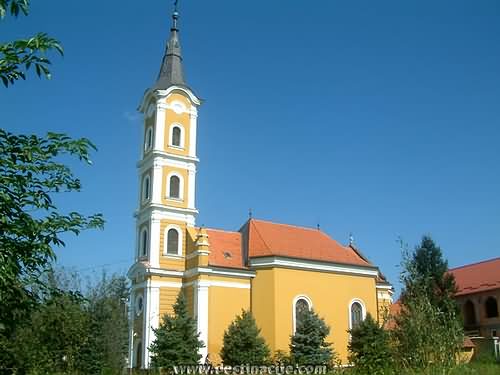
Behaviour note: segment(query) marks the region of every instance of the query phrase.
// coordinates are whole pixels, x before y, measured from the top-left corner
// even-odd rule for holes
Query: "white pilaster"
[[[151,220],[150,229],[150,241],[149,258],[149,262],[152,267],[159,267],[160,255],[160,224],[161,224],[159,219],[153,217]]]
[[[128,316],[129,324],[129,337],[128,358],[128,367],[130,368],[134,367],[134,325],[133,327],[135,312],[135,295],[131,292],[129,299],[130,297],[129,312]]]
[[[143,338],[144,368],[149,368],[151,363],[151,354],[149,349],[155,339],[155,335],[153,330],[158,328],[159,324],[159,305],[160,289],[157,287],[152,287],[150,278],[148,280],[145,294],[144,325]]]
[[[164,150],[164,136],[166,120],[166,106],[159,100],[157,104],[156,119],[155,125],[154,148],[156,150],[160,150],[160,151]]]
[[[162,196],[162,182],[163,178],[162,173],[162,167],[161,163],[156,160],[155,159],[153,163],[152,184],[151,182],[152,190],[152,203],[161,204]]]
[[[194,166],[193,164],[193,168],[188,169],[188,198],[187,202],[188,204],[188,208],[195,209],[195,193],[196,183],[195,185],[196,177],[196,171]]]
[[[201,361],[204,361],[207,355],[208,351],[208,313],[209,301],[208,297],[209,289],[209,282],[201,280],[196,283],[196,289],[195,294],[197,322],[197,329],[200,334],[199,339],[204,342],[204,347],[200,349],[199,353],[202,356]]]
[[[197,126],[197,116],[198,116],[196,107],[192,105],[191,109],[190,118],[190,140],[189,151],[189,155],[193,157],[196,157],[196,148]]]

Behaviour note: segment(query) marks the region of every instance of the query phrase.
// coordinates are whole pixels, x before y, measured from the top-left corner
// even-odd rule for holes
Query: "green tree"
[[[458,354],[463,344],[464,337],[462,323],[454,297],[456,288],[454,280],[448,273],[447,263],[443,256],[440,248],[433,243],[432,238],[425,236],[420,244],[411,255],[405,250],[403,255],[401,281],[404,286],[401,299],[401,312],[394,318],[395,324],[393,335],[396,346],[397,360],[402,367],[425,370],[432,368],[439,368],[442,373],[448,373],[457,363]]]
[[[186,364],[194,364],[198,363],[201,357],[198,350],[205,345],[199,338],[196,321],[189,315],[186,304],[186,299],[182,291],[178,296],[176,302],[173,307],[174,315],[165,314],[159,327],[154,330],[156,337],[150,348],[152,365],[157,368],[169,368],[175,365]]]
[[[31,37],[0,44],[0,78],[6,87],[11,84],[20,79],[26,79],[26,74],[29,69],[34,68],[37,75],[40,77],[44,76],[49,79],[51,76],[49,68],[51,61],[46,57],[48,51],[55,51],[62,55],[63,49],[58,41],[44,33],[39,33]],[[0,0],[0,20],[4,19],[8,13],[16,17],[20,14],[27,16],[29,12],[29,0]]]
[[[404,266],[402,276],[402,280],[404,288],[401,298],[403,304],[407,296],[417,289],[421,292],[425,292],[433,305],[443,309],[457,309],[454,297],[457,290],[455,280],[452,274],[448,272],[448,262],[443,256],[441,248],[435,244],[431,237],[427,236],[423,236],[421,243],[415,249],[411,256],[405,255],[408,260]]]
[[[355,367],[355,371],[364,374],[382,375],[387,374],[389,369],[391,368],[392,356],[390,345],[390,338],[389,333],[374,320],[369,312],[364,320],[356,327],[350,331],[351,339],[348,346],[349,354],[349,360]]]
[[[270,351],[264,339],[260,334],[260,330],[257,326],[255,319],[250,311],[244,310],[241,314],[237,316],[224,333],[223,340],[223,345],[220,354],[224,364],[231,365],[251,364],[260,365],[266,363],[269,359]]]
[[[330,332],[330,328],[322,318],[312,309],[306,309],[301,315],[300,319],[298,320],[295,334],[291,338],[290,350],[292,361],[298,364],[331,365],[334,358],[334,354],[330,343],[325,341]]]

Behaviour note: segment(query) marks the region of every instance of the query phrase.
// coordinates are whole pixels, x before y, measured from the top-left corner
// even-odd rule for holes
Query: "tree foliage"
[[[99,283],[89,287],[87,292],[82,292],[78,275],[71,273],[50,271],[42,275],[42,279],[50,287],[36,291],[40,294],[38,308],[31,311],[25,323],[17,328],[8,341],[0,338],[0,347],[9,354],[10,360],[8,365],[10,372],[31,374],[74,373],[90,374],[119,373],[124,366],[127,349],[127,317],[125,296],[128,292],[128,284],[124,276],[103,276]]]
[[[334,358],[334,354],[330,344],[325,340],[329,334],[330,328],[326,323],[313,309],[309,310],[307,309],[301,315],[301,319],[297,322],[296,333],[291,337],[290,352],[292,361],[297,364],[331,365]]]
[[[40,275],[50,267],[50,262],[55,259],[54,247],[65,246],[60,235],[67,232],[79,234],[81,230],[92,228],[103,228],[103,219],[101,215],[85,216],[76,212],[61,214],[53,201],[53,194],[60,192],[80,191],[81,185],[80,180],[74,176],[69,168],[58,160],[59,156],[70,155],[90,164],[89,151],[95,149],[92,143],[86,139],[73,140],[62,134],[49,133],[45,139],[34,135],[15,135],[0,128],[0,299],[2,303],[0,307],[0,320],[3,324],[3,330],[8,332],[17,322],[22,321],[23,315],[36,300],[38,296],[33,293],[33,285],[40,287],[45,286],[40,281]]]
[[[241,315],[237,316],[224,333],[223,340],[223,345],[220,354],[224,364],[233,366],[236,365],[247,364],[260,365],[266,363],[269,359],[270,351],[264,339],[260,334],[260,330],[257,326],[255,319],[250,311],[244,310]]]
[[[425,236],[420,244],[412,254],[404,253],[402,262],[403,270],[401,278],[404,288],[402,293],[400,314],[394,318],[395,324],[393,335],[396,345],[396,355],[399,363],[403,368],[424,369],[439,367],[445,373],[455,367],[464,339],[463,328],[454,297],[456,288],[454,280],[448,273],[447,263],[443,256],[440,248],[436,246],[430,237]]]
[[[51,63],[46,54],[51,51],[55,51],[63,56],[63,48],[57,40],[44,33],[38,33],[35,35],[25,39],[16,40],[11,42],[0,44],[0,78],[6,87],[12,84],[19,79],[26,79],[26,74],[29,69],[34,68],[36,73],[39,77],[43,76],[50,80],[51,76],[49,67]],[[12,16],[16,17],[20,14],[28,15],[29,9],[29,0],[0,0],[0,19],[3,19],[9,12]]]
[[[390,344],[390,338],[389,333],[374,320],[369,312],[365,319],[356,327],[350,331],[351,339],[348,346],[349,354],[349,361],[354,365],[357,372],[364,374],[382,375],[387,374],[388,370],[391,366],[392,360],[392,354]]]
[[[199,338],[196,321],[188,313],[185,295],[181,292],[178,296],[176,302],[173,307],[174,315],[165,314],[159,327],[154,330],[156,337],[154,341],[150,347],[152,366],[158,368],[170,368],[175,365],[186,364],[197,364],[201,357],[198,350],[205,345]]]

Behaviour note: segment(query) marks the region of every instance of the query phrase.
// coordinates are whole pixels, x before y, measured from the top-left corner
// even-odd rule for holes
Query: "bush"
[[[260,334],[260,330],[257,326],[254,318],[251,312],[243,310],[241,316],[237,316],[224,333],[223,344],[220,354],[224,364],[233,366],[236,365],[247,364],[258,365],[266,363],[269,359],[270,351],[264,339]]]
[[[173,307],[174,311],[174,315],[165,314],[162,322],[158,328],[154,330],[156,337],[150,348],[151,355],[152,366],[158,368],[169,368],[175,365],[186,364],[197,364],[202,356],[199,353],[199,349],[204,347],[204,343],[199,340],[196,321],[189,315],[184,294],[180,292]]]
[[[303,364],[324,365],[331,366],[334,358],[334,354],[330,343],[326,342],[326,338],[330,332],[330,328],[321,317],[320,317],[311,309],[303,312],[297,322],[296,332],[291,338],[290,350],[292,361],[297,364]]]
[[[368,313],[365,320],[359,324],[356,328],[350,330],[351,340],[348,346],[349,353],[349,361],[355,366],[356,372],[378,375],[385,374],[391,366],[392,358],[389,342],[389,333],[384,329],[372,318],[371,314]]]

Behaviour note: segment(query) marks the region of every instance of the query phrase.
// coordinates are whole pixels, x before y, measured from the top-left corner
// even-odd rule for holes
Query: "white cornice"
[[[153,150],[143,159],[138,161],[136,165],[140,169],[144,169],[145,166],[150,167],[156,163],[166,165],[168,162],[173,163],[178,163],[173,166],[178,166],[182,168],[189,169],[195,169],[199,159],[195,157],[175,154],[159,150]]]
[[[201,274],[206,274],[226,276],[251,278],[256,276],[255,271],[246,270],[234,269],[236,270],[226,268],[204,267],[198,267],[190,269],[185,272],[185,276],[187,278]]]
[[[165,90],[153,90],[150,88],[147,89],[144,94],[140,104],[137,110],[142,113],[146,110],[145,106],[148,101],[150,97],[154,96],[157,99],[165,98],[166,97],[176,90],[184,92],[197,107],[201,104],[201,100],[189,89],[185,87],[173,85]]]
[[[250,261],[250,268],[267,268],[271,267],[284,268],[290,268],[317,271],[322,271],[336,273],[348,274],[366,276],[372,276],[376,277],[378,274],[378,269],[375,267],[367,267],[343,264],[298,259],[273,256],[267,256],[269,257],[251,258]]]

